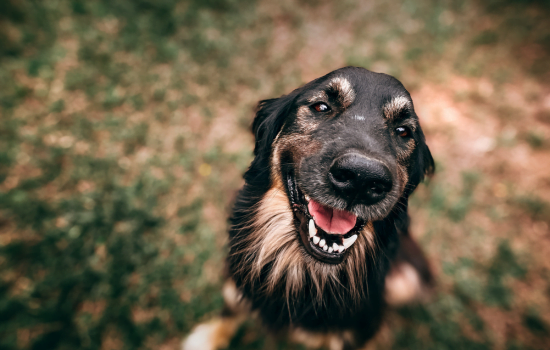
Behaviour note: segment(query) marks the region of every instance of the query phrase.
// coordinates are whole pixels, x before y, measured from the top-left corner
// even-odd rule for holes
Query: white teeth
[[[354,235],[349,238],[345,239],[343,239],[343,245],[345,249],[349,248],[356,240],[358,236],[356,235]]]
[[[313,243],[321,248],[325,251],[327,251],[330,253],[334,252],[338,253],[342,253],[346,249],[350,247],[357,239],[357,235],[353,235],[351,238],[343,239],[343,245],[338,245],[337,243],[333,243],[331,247],[327,243],[325,239],[321,239],[321,237],[317,235],[318,231],[316,227],[313,219],[310,219],[308,224],[309,238],[312,239]],[[309,198],[306,194],[306,199],[310,200]]]
[[[309,202],[310,201],[310,197],[308,195],[304,195],[304,196],[307,202],[308,201]]]
[[[316,230],[315,225],[313,219],[310,219],[309,224],[309,235],[310,237],[314,237],[317,233],[317,228]]]

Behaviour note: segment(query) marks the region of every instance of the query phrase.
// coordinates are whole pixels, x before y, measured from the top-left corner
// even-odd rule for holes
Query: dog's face
[[[341,264],[355,242],[374,244],[372,222],[383,220],[399,205],[406,205],[407,198],[425,175],[433,170],[433,160],[427,147],[409,94],[400,82],[388,75],[375,73],[359,68],[348,67],[335,71],[304,86],[281,98],[262,102],[253,126],[256,136],[255,162],[269,154],[271,187],[285,193],[288,200],[288,210],[292,211],[295,236],[309,256],[320,263]]]

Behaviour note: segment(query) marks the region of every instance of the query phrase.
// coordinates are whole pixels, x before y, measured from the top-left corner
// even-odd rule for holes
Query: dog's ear
[[[420,168],[423,174],[420,180],[421,182],[425,176],[429,177],[433,175],[435,171],[435,165],[434,160],[426,142],[423,133],[422,136],[422,141],[419,148],[419,162]]]
[[[264,161],[268,161],[271,154],[272,144],[283,126],[287,116],[291,111],[294,99],[296,96],[296,90],[292,93],[275,99],[269,99],[260,101],[258,105],[255,118],[252,125],[252,131],[255,137],[255,145],[254,152],[255,158],[252,165],[258,164],[267,165]]]
[[[255,137],[255,146],[254,153],[257,157],[258,154],[264,153],[266,147],[270,148],[277,135],[283,126],[285,118],[289,114],[292,105],[293,94],[289,94],[279,98],[263,100],[258,104],[255,118],[252,125],[252,131]]]
[[[419,183],[423,181],[425,177],[433,175],[435,168],[434,160],[428,147],[425,140],[425,136],[420,128],[418,131],[419,135],[418,136],[416,155],[413,156],[412,169],[408,187],[409,189],[409,194],[416,188]]]

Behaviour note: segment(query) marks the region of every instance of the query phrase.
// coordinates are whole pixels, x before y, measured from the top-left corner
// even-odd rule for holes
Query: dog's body
[[[275,332],[287,331],[295,339],[317,346],[328,346],[332,349],[356,349],[372,337],[380,326],[384,310],[388,303],[402,303],[418,295],[421,288],[430,284],[432,279],[424,256],[408,233],[407,201],[410,195],[425,175],[432,172],[434,166],[408,92],[397,79],[360,68],[346,67],[315,80],[285,96],[260,102],[253,126],[256,142],[253,162],[244,176],[245,184],[235,203],[229,235],[228,278],[224,291],[226,306],[221,318],[209,324],[199,326],[184,344],[184,349],[214,349],[226,346],[243,312],[257,312],[264,325]]]

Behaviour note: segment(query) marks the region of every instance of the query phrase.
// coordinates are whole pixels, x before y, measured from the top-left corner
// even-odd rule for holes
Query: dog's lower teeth
[[[358,236],[356,235],[354,235],[346,239],[343,239],[343,247],[346,249],[350,247],[356,240]]]
[[[313,219],[310,219],[308,227],[309,229],[309,235],[310,237],[314,237],[317,233],[317,228],[316,230],[315,225]]]
[[[313,219],[310,219],[308,223],[309,238],[312,240],[315,245],[317,245],[325,251],[330,253],[334,252],[337,253],[341,253],[352,245],[357,239],[357,235],[354,235],[349,238],[343,240],[343,245],[339,245],[334,242],[331,247],[330,244],[326,242],[326,240],[317,235],[318,231],[316,227]]]
[[[308,195],[304,195],[305,200],[309,202],[310,201],[310,197]]]

